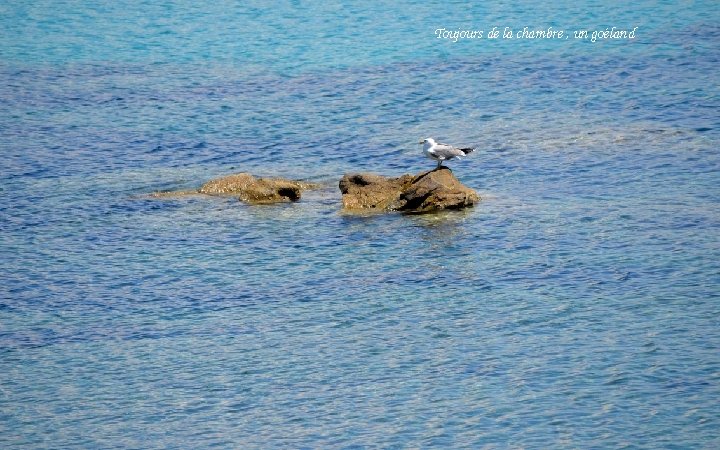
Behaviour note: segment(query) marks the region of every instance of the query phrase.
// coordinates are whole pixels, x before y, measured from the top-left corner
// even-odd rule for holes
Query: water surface
[[[720,391],[719,96],[720,15],[714,2],[606,4],[573,2],[556,7],[485,1],[469,7],[436,2],[386,4],[366,1],[335,6],[289,2],[270,7],[263,3],[41,2],[1,6],[0,175],[0,442],[4,448],[129,447],[321,448],[326,447],[550,448],[637,447],[718,448]],[[484,201],[469,211],[432,215],[349,216],[339,213],[339,192],[333,187],[345,171],[368,171],[389,175],[425,170],[435,164],[421,157],[415,141],[428,137],[480,148],[468,160],[451,164],[458,179],[479,191]],[[329,185],[294,204],[252,207],[230,199],[146,199],[145,192],[196,187],[209,178],[237,171],[302,178]],[[452,42],[434,39],[435,27],[640,27],[635,42]]]

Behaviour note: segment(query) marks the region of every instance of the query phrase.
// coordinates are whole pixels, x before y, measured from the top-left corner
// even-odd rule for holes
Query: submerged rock
[[[279,202],[296,201],[300,199],[303,190],[317,188],[316,184],[299,181],[276,178],[259,178],[247,173],[238,173],[209,181],[200,187],[198,193],[209,195],[238,196],[240,200],[248,203],[259,204],[275,203]]]
[[[481,199],[476,191],[464,185],[455,177],[450,169],[445,166],[413,176],[408,174],[396,178],[386,177],[370,174],[346,174],[341,180],[339,184],[342,195],[343,208],[348,211],[359,211],[363,210],[380,211],[399,211],[420,213],[450,209],[459,209],[472,206]]]
[[[186,197],[197,196],[202,195],[196,190],[178,190],[176,191],[158,191],[147,194],[140,195],[139,198],[164,199],[173,199]]]

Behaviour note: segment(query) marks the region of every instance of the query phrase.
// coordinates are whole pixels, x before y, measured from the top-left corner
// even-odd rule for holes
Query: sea
[[[124,448],[351,449],[394,448],[484,449],[615,448],[717,449],[720,444],[720,5],[715,1],[373,1],[40,1],[2,1],[0,15],[0,448]],[[342,213],[338,182],[345,173],[364,172],[395,176],[434,168],[416,143],[426,137],[476,149],[468,158],[448,163],[456,177],[483,197],[474,208],[430,215]],[[231,197],[150,198],[148,193],[196,188],[209,179],[239,172],[306,180],[323,185],[294,203],[252,206]],[[564,31],[562,37],[528,38],[524,30]]]

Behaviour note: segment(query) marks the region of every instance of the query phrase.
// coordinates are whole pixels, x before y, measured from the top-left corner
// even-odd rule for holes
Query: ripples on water
[[[320,28],[329,40],[345,38],[338,27],[316,19],[287,46],[259,42],[253,51],[226,40],[206,48],[181,27],[198,25],[201,10],[163,26],[173,32],[154,41],[120,34],[134,29],[122,20],[88,32],[157,46],[156,50],[103,48],[87,42],[74,50],[63,24],[44,29],[41,9],[14,12],[31,36],[55,33],[56,40],[5,37],[10,62],[1,64],[0,442],[4,447],[718,447],[720,246],[718,245],[718,158],[717,7],[706,5],[679,18],[659,6],[647,27],[675,23],[672,32],[647,34],[647,42],[626,46],[501,47],[500,55],[481,47],[439,46],[410,33],[421,25],[389,32],[394,40],[367,42],[346,56],[323,40],[319,49],[297,47]],[[419,136],[482,146],[471,158],[453,165],[457,177],[480,191],[484,201],[468,212],[404,217],[339,215],[336,183],[342,172],[363,169],[389,175],[420,171],[433,163],[422,159],[414,145]],[[144,192],[192,188],[210,177],[241,170],[322,181],[327,186],[296,204],[250,207],[231,199],[145,199]],[[189,60],[154,52],[187,35]],[[249,21],[284,16],[293,25],[292,7],[286,15],[247,9]],[[375,5],[327,13],[371,18]],[[105,24],[104,11],[65,20]],[[227,65],[223,50],[253,64]],[[118,53],[98,61],[88,56],[105,51]],[[146,51],[156,63],[133,60]],[[511,20],[494,8],[496,20]],[[588,20],[608,11],[586,13]]]

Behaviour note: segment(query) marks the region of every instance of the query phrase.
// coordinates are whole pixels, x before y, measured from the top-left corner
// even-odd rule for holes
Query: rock
[[[339,184],[342,195],[343,207],[348,210],[365,209],[371,209],[383,211],[394,210],[399,209],[402,205],[400,197],[404,187],[410,183],[413,177],[409,175],[404,175],[398,178],[390,178],[372,174],[346,174],[341,180]]]
[[[350,211],[366,210],[385,211],[399,211],[420,213],[450,209],[459,209],[472,206],[481,199],[475,191],[460,183],[449,168],[445,166],[413,176],[408,174],[395,178],[391,178],[369,174],[346,174],[341,180],[339,185],[342,195],[343,209]]]
[[[446,167],[419,174],[413,179],[411,184],[400,194],[404,204],[401,210],[415,212],[427,212],[448,209],[460,209],[472,206],[481,199],[476,191],[464,185],[455,177],[450,169]]]
[[[199,196],[199,192],[196,190],[179,190],[177,191],[158,191],[147,194],[140,195],[138,198],[163,199],[177,199],[186,197]]]
[[[317,187],[316,184],[278,178],[258,178],[248,173],[239,173],[212,180],[200,187],[198,193],[209,195],[238,196],[241,201],[256,204],[263,204],[280,202],[295,201],[300,199],[302,191]]]

